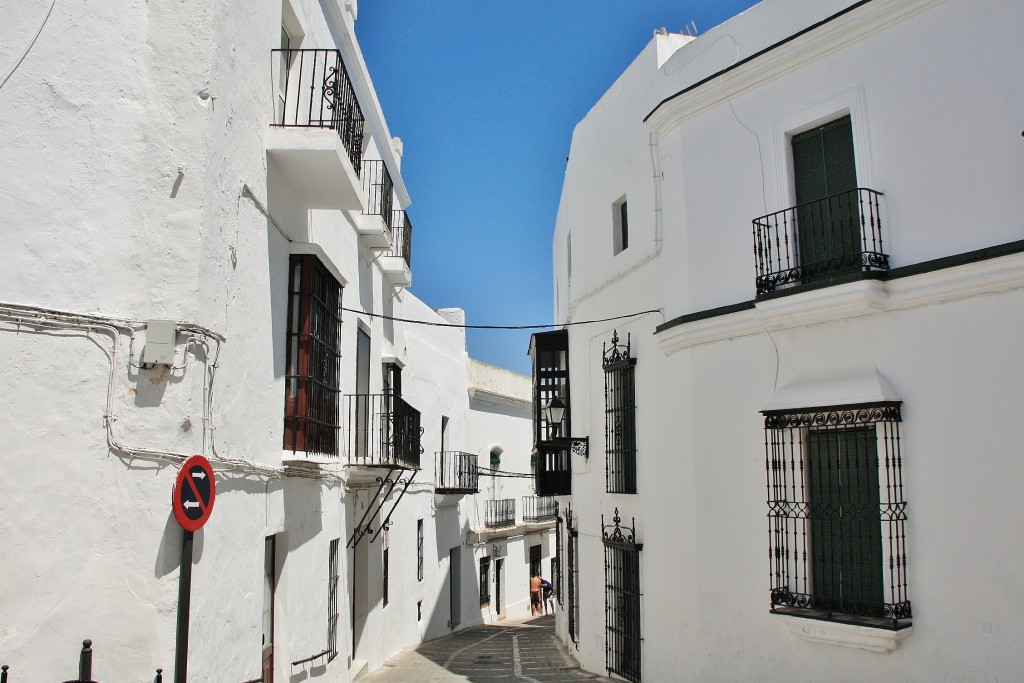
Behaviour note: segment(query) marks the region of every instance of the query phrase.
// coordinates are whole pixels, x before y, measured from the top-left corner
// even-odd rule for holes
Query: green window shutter
[[[876,429],[871,427],[808,433],[806,466],[808,471],[811,530],[811,561],[812,593],[834,612],[853,612],[867,616],[883,616],[884,588]]]
[[[792,148],[797,209],[796,214],[801,263],[807,270],[806,276],[813,277],[816,266],[833,273],[859,266],[859,260],[847,259],[846,268],[834,261],[860,252],[860,236],[859,213],[856,194],[857,182],[851,118],[847,116],[819,127],[794,136],[791,142]]]

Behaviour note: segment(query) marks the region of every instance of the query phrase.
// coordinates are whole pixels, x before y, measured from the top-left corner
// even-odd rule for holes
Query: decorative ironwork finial
[[[619,345],[620,338],[616,330],[613,330],[613,335],[611,339],[611,346],[609,347],[604,343],[602,343],[603,366],[607,368],[609,366],[625,362],[633,362],[631,355],[631,341],[630,334],[627,332],[627,340],[625,345]]]
[[[620,514],[616,506],[612,520],[614,524],[608,525],[604,525],[604,517],[602,513],[602,531],[603,539],[606,544],[615,544],[642,547],[642,544],[637,544],[635,540],[635,517],[632,521],[633,526],[622,526]]]

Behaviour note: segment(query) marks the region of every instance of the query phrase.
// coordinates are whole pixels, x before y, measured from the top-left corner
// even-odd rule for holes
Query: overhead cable
[[[343,311],[365,315],[371,317],[398,322],[440,327],[471,329],[511,330],[539,329],[601,323],[635,317],[653,313],[662,313],[663,309],[659,308],[636,312],[628,314],[599,319],[561,323],[514,325],[472,325],[453,323],[444,323],[403,318],[374,313],[357,309],[342,307]]]

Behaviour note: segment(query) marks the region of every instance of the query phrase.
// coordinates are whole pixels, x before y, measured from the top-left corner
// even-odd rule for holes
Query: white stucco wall
[[[750,220],[793,205],[787,133],[849,112],[853,118],[858,184],[882,191],[885,250],[895,268],[1021,240],[1024,174],[1013,113],[1021,108],[1012,44],[1023,14],[1012,2],[874,2],[663,105],[644,125],[643,120],[664,98],[848,6],[847,2],[806,3],[768,0],[682,47],[659,70],[657,37],[576,128],[553,241],[557,320],[584,320],[661,307],[665,312],[605,326],[569,328],[574,436],[590,435],[591,458],[574,460],[572,507],[580,532],[579,658],[592,671],[605,669],[603,552],[600,526],[617,508],[644,544],[641,559],[643,678],[649,681],[824,680],[1008,680],[1024,667],[1013,645],[1023,633],[1011,610],[1024,596],[1008,570],[1023,558],[1007,539],[1024,518],[1012,486],[1021,469],[1011,453],[1023,435],[1017,425],[1019,363],[1014,362],[1024,261],[1020,253],[882,282],[851,283],[751,304],[755,295]],[[769,612],[763,408],[786,385],[836,374],[876,372],[887,378],[903,403],[901,437],[907,513],[908,591],[914,610],[913,631],[890,654],[806,640]],[[600,345],[629,332],[637,365],[638,496],[605,493],[604,394]],[[629,200],[630,247],[613,255],[611,206],[624,194]],[[675,317],[750,301],[747,310],[654,330]],[[964,40],[986,36],[984,55],[950,49],[944,35]],[[571,280],[565,250],[570,232],[573,252]],[[565,612],[558,612],[558,632],[567,639]],[[805,629],[817,633],[821,623],[803,619]]]
[[[0,401],[0,436],[6,445],[0,466],[0,546],[7,550],[0,578],[0,657],[14,680],[65,680],[75,676],[82,639],[93,639],[95,680],[150,680],[158,667],[172,675],[182,532],[170,515],[170,492],[181,457],[203,452],[217,467],[217,500],[211,520],[195,537],[188,675],[196,681],[243,681],[261,675],[264,538],[276,537],[275,674],[278,680],[349,680],[352,661],[374,667],[405,646],[449,632],[447,552],[465,544],[468,512],[435,508],[433,454],[440,446],[440,415],[449,416],[449,443],[468,451],[467,359],[462,331],[416,326],[379,317],[443,320],[420,300],[386,282],[381,262],[357,232],[365,218],[356,211],[310,209],[300,193],[302,178],[281,168],[266,152],[274,106],[271,49],[279,47],[282,3],[56,3],[30,50],[0,91],[0,233],[6,236],[0,292]],[[370,392],[381,393],[383,360],[404,364],[404,398],[422,413],[424,464],[390,521],[390,604],[382,606],[382,540],[361,542],[359,604],[368,611],[356,653],[351,648],[354,555],[345,545],[374,492],[354,485],[341,461],[285,468],[282,453],[289,255],[314,252],[343,286],[341,393],[355,392],[357,329],[371,334]],[[395,209],[409,204],[391,137],[353,33],[353,2],[295,0],[288,25],[304,47],[340,49],[366,117],[366,157],[385,159],[395,179]],[[0,7],[0,66],[6,74],[39,29],[51,3],[31,1]],[[174,370],[137,368],[148,319],[177,320],[179,332]],[[341,539],[338,658],[291,666],[327,648],[328,551],[332,539]],[[424,579],[416,579],[415,532],[418,518],[425,521]],[[474,558],[467,548],[460,571],[467,596],[476,596]],[[35,313],[29,325],[12,306],[57,309],[94,318]],[[107,448],[106,422],[123,448]],[[466,615],[480,614],[466,597]]]

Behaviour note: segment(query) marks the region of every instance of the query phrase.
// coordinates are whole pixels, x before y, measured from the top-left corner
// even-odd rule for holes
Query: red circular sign
[[[213,470],[209,461],[203,455],[195,455],[188,458],[180,467],[173,492],[172,503],[173,513],[180,526],[187,531],[197,531],[208,521],[214,505],[216,485]]]

